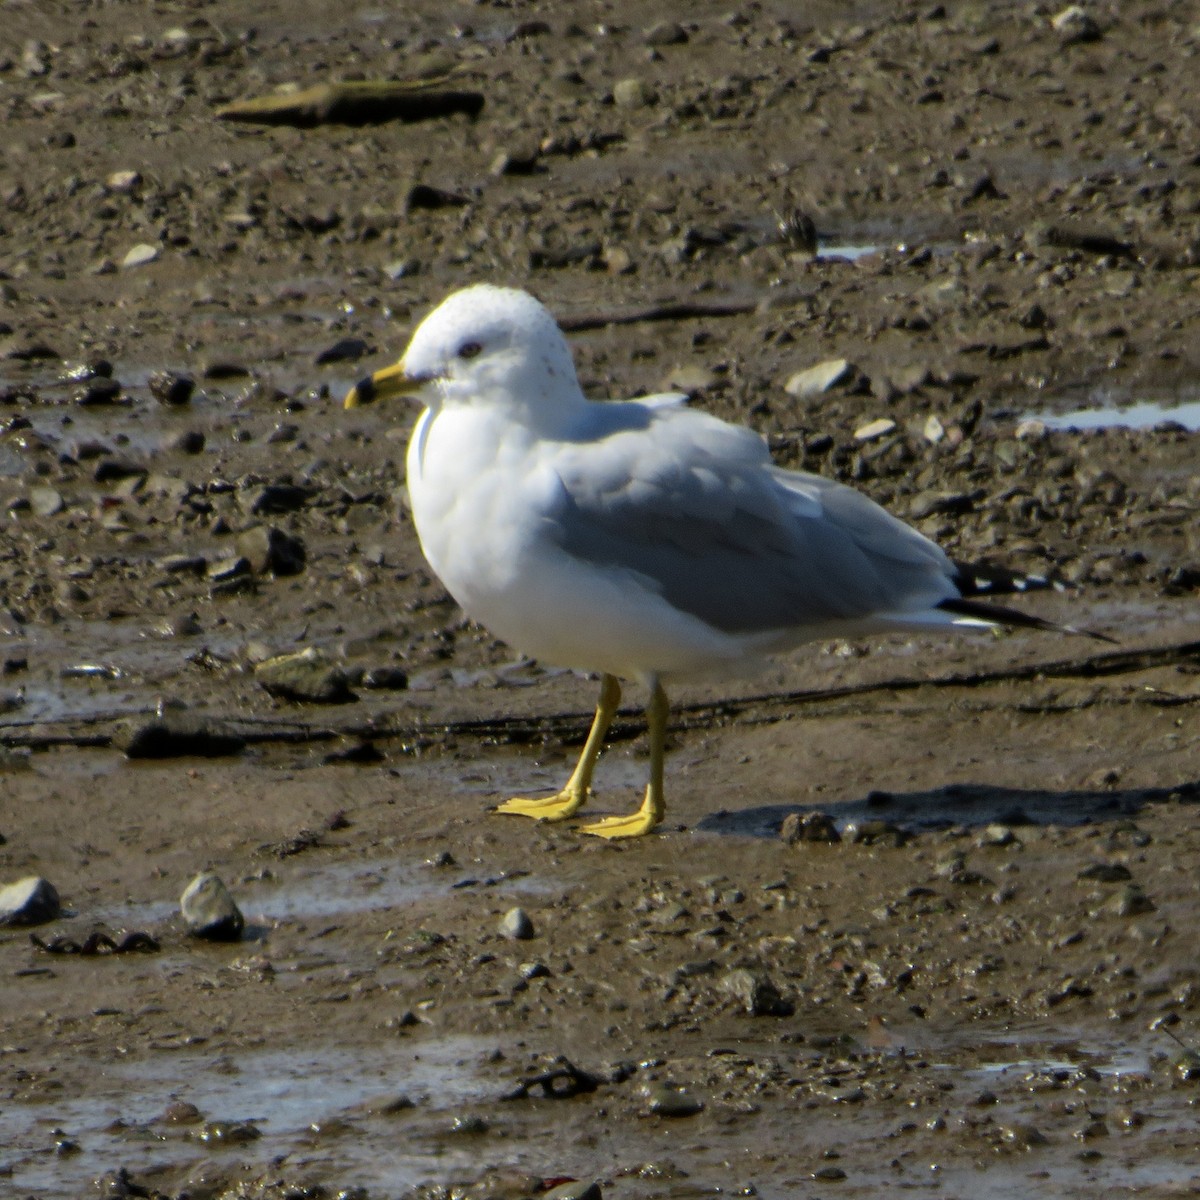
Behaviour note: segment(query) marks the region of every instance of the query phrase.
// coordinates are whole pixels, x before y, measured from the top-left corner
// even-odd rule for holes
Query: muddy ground
[[[195,2],[6,5],[0,50],[0,624],[3,634],[0,884],[38,873],[56,885],[66,910],[53,924],[0,931],[0,1192],[17,1197],[519,1197],[575,1179],[613,1196],[1192,1195],[1200,1174],[1200,915],[1197,382],[1200,377],[1200,29],[1193,7],[1148,1],[1096,6],[1055,26],[1056,5],[697,3],[673,20],[652,3],[351,5]],[[621,845],[487,811],[508,794],[559,786],[586,729],[595,682],[533,665],[464,620],[423,564],[402,500],[406,411],[340,410],[349,383],[398,355],[413,320],[450,290],[477,279],[524,285],[585,329],[573,338],[582,381],[599,398],[681,386],[702,406],[760,429],[781,461],[851,481],[962,556],[1056,573],[1077,587],[1025,600],[1037,613],[1094,627],[1120,644],[1032,634],[810,647],[730,690],[700,688],[675,698],[663,832]],[[215,120],[219,106],[285,85],[375,77],[438,78],[485,97],[481,114],[368,127],[264,128]],[[241,942],[215,946],[186,937],[176,913],[180,891],[203,868],[222,875],[248,919]],[[601,766],[595,811],[630,809],[643,779],[639,712],[629,709]],[[666,302],[737,310],[622,325],[592,320]],[[127,953],[54,953],[98,930],[149,933]],[[813,397],[784,390],[797,371],[844,357],[843,380]],[[841,840],[787,842],[779,830],[826,813]],[[273,657],[309,648],[317,658],[280,684]],[[514,906],[533,923],[527,941],[501,932]],[[127,757],[156,730],[163,758]]]

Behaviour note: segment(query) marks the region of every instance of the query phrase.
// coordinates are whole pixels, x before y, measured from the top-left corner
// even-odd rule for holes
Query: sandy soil
[[[0,60],[0,614],[0,884],[38,873],[57,887],[66,911],[51,925],[0,930],[0,1191],[19,1197],[511,1197],[556,1194],[838,1196],[1184,1195],[1200,1180],[1200,1073],[1198,632],[1200,292],[1199,27],[1189,6],[1144,2],[1088,8],[1092,24],[1053,24],[1056,6],[696,4],[674,22],[650,3],[352,6],[209,3],[8,5]],[[617,846],[487,811],[501,797],[559,785],[586,730],[595,682],[539,667],[464,620],[422,561],[402,499],[407,412],[340,409],[348,384],[398,355],[412,322],[451,289],[481,279],[524,285],[585,329],[573,338],[583,383],[598,398],[671,388],[768,436],[779,461],[851,481],[964,557],[1059,573],[1077,589],[1028,598],[1031,610],[1105,631],[1119,646],[1041,635],[811,647],[739,685],[676,697],[662,834]],[[445,76],[486,99],[480,115],[368,126],[258,127],[216,120],[219,106],[291,83]],[[248,920],[239,943],[210,945],[183,932],[177,897],[202,869],[222,876]],[[632,807],[643,779],[639,712],[629,708],[601,765],[596,810]],[[1139,402],[1165,408],[1142,428],[1058,429],[1053,414]],[[845,380],[807,399],[783,388],[799,370],[844,357]],[[148,933],[157,949],[62,954],[97,930]],[[622,324],[584,319],[682,301],[706,315]],[[788,841],[796,823],[838,830],[839,841]],[[514,941],[501,923],[519,906],[534,936]],[[315,654],[281,686],[278,655]],[[816,223],[819,254],[801,245],[797,210]],[[282,698],[279,687],[325,690],[321,701]],[[164,758],[131,758],[150,730]]]

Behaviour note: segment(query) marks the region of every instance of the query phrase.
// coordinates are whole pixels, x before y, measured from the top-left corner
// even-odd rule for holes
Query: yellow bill
[[[419,390],[429,379],[410,376],[406,372],[401,361],[361,380],[350,389],[344,400],[344,408],[349,409],[400,396],[409,395]]]

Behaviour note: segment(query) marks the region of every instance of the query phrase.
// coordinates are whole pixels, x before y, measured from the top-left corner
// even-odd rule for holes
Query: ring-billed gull
[[[508,799],[497,810],[550,821],[569,818],[588,800],[594,769],[626,679],[646,685],[650,768],[644,800],[636,812],[583,826],[585,832],[609,838],[645,835],[663,820],[663,747],[669,704],[663,687],[684,679],[736,672],[749,661],[814,640],[909,630],[1006,625],[1066,628],[974,599],[981,592],[1045,585],[1045,580],[960,569],[936,545],[853,489],[821,477],[776,467],[759,435],[684,405],[684,396],[664,395],[623,402],[590,402],[580,390],[568,344],[549,312],[530,294],[479,284],[452,294],[418,326],[400,362],[363,380],[345,397],[346,408],[405,394],[424,404],[406,453],[412,517],[428,562],[466,613],[506,642],[544,662],[599,673],[602,683],[596,714],[578,763],[561,793],[544,799]]]

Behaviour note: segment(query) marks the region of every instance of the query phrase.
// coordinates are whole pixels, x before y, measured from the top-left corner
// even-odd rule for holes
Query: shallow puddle
[[[1178,424],[1190,431],[1200,431],[1200,400],[1195,402],[1172,405],[1150,402],[1141,402],[1122,407],[1100,406],[1080,409],[1063,414],[1040,414],[1036,417],[1050,429],[1085,431],[1110,428],[1146,429],[1165,424]]]
[[[235,1055],[176,1050],[129,1063],[105,1063],[94,1071],[88,1094],[36,1103],[11,1102],[0,1111],[0,1161],[17,1193],[50,1196],[84,1195],[95,1177],[123,1165],[133,1175],[199,1159],[272,1164],[322,1148],[321,1158],[335,1162],[349,1180],[400,1187],[428,1178],[431,1158],[450,1170],[468,1170],[474,1156],[465,1146],[460,1153],[422,1146],[413,1125],[430,1134],[453,1127],[447,1109],[496,1096],[503,1086],[480,1076],[480,1064],[487,1047],[480,1039],[460,1036],[417,1045],[378,1045],[369,1057],[328,1046],[305,1053],[257,1049]],[[188,1125],[162,1119],[170,1105],[194,1104],[201,1119]],[[383,1125],[364,1153],[355,1136],[372,1124]],[[379,1112],[390,1100],[399,1111],[387,1116]],[[412,1109],[393,1103],[401,1096],[412,1102]]]

